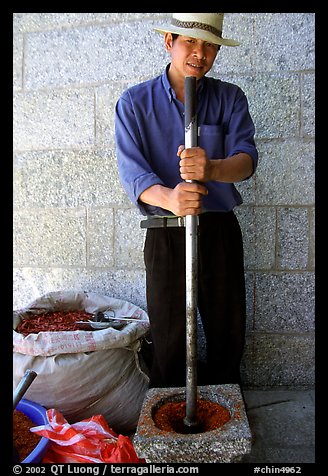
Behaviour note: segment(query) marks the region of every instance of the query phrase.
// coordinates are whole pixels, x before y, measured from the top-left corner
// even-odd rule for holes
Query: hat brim
[[[171,33],[186,36],[193,38],[200,39],[217,45],[232,46],[239,46],[240,42],[232,39],[222,38],[217,36],[210,32],[204,30],[198,29],[193,29],[183,28],[172,26],[168,28],[154,28],[154,32],[155,31],[162,34]]]

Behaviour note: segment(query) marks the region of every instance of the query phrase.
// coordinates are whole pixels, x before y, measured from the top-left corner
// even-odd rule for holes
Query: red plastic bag
[[[42,460],[43,463],[144,463],[145,459],[139,459],[136,454],[134,447],[129,437],[121,435],[117,435],[108,425],[105,419],[102,415],[97,415],[73,424],[69,424],[62,414],[53,408],[46,411],[49,424],[31,428],[32,432],[49,439],[51,443],[49,448]]]

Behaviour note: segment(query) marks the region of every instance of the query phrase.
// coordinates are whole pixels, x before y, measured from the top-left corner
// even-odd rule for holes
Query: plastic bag
[[[42,460],[43,463],[144,463],[145,459],[139,459],[129,437],[122,435],[117,435],[108,425],[105,419],[102,415],[96,415],[92,417],[70,425],[61,413],[55,409],[47,409],[47,416],[49,424],[31,428],[31,432],[47,438],[51,441],[50,446]]]

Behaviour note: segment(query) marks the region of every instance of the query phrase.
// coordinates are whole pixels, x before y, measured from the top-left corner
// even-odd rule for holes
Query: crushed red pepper
[[[41,439],[41,436],[34,433],[30,432],[30,428],[36,426],[29,417],[22,412],[15,409],[13,412],[13,442],[18,454],[20,462],[24,460],[35,448]]]
[[[85,321],[92,320],[93,315],[84,311],[60,311],[48,312],[49,311],[43,313],[31,315],[21,320],[21,321],[17,326],[15,330],[25,336],[41,332],[67,331],[84,330],[87,326],[89,329],[88,323],[82,324],[77,323],[77,321]]]
[[[229,411],[221,405],[217,403],[202,399],[197,399],[196,406],[196,414],[197,426],[194,431],[193,431],[184,424],[184,420],[186,412],[186,401],[167,402],[158,408],[156,410],[153,416],[154,424],[160,429],[166,431],[180,433],[199,433],[214,430],[222,426],[231,419]]]

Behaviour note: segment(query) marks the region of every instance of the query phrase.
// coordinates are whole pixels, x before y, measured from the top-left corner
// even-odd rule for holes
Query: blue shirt
[[[184,143],[184,105],[177,99],[174,91],[171,87],[167,75],[168,65],[163,75],[136,85],[124,91],[116,105],[115,116],[115,129],[118,167],[121,182],[131,200],[143,215],[173,215],[169,211],[145,204],[138,200],[142,192],[151,186],[159,184],[172,188],[182,181],[179,170],[178,146]],[[253,161],[253,174],[257,166],[258,156],[254,140],[254,125],[249,112],[246,96],[238,86],[214,78],[202,77],[197,88],[197,108],[198,146],[206,150],[208,159],[223,159],[241,152],[249,154]],[[211,181],[205,184],[209,193],[203,199],[203,211],[230,211],[237,205],[242,204],[242,199],[234,184]]]

